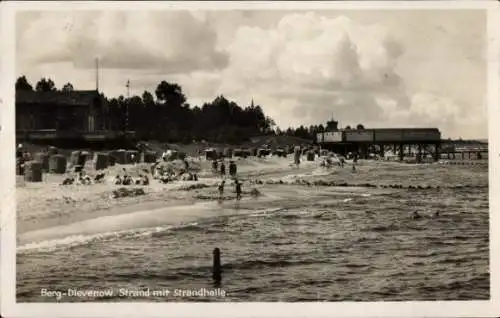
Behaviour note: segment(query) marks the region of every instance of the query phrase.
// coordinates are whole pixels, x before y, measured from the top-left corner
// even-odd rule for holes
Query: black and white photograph
[[[377,6],[310,8],[305,4],[291,8],[247,3],[245,8],[197,7],[195,3],[150,7],[116,2],[109,7],[68,5],[58,9],[40,3],[13,12],[13,48],[12,75],[2,108],[12,107],[10,128],[2,130],[2,142],[10,138],[11,148],[3,145],[2,153],[16,158],[8,180],[15,180],[12,211],[3,211],[2,225],[13,222],[12,247],[15,303],[43,305],[181,303],[328,303],[358,302],[358,312],[370,315],[368,303],[447,302],[492,301],[491,206],[491,108],[488,87],[491,37],[486,6],[457,9]],[[416,304],[410,316],[423,315]],[[12,105],[7,103],[6,95],[12,94]]]

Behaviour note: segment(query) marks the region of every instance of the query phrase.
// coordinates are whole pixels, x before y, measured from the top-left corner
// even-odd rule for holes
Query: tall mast
[[[95,68],[96,73],[95,75],[96,77],[96,91],[99,91],[99,62],[98,58],[95,59],[95,63],[96,69]]]

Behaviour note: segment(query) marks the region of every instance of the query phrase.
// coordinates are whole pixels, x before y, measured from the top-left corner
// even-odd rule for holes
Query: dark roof
[[[85,106],[89,105],[93,103],[95,99],[99,97],[99,93],[95,90],[76,91],[64,92],[60,91],[46,92],[29,91],[17,90],[16,93],[16,103],[33,104],[57,104],[62,105]]]

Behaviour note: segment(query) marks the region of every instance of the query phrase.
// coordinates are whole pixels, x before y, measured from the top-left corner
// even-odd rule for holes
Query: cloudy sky
[[[126,81],[130,78],[132,94],[141,94],[145,90],[153,91],[161,80],[176,82],[182,86],[191,105],[199,105],[221,94],[246,106],[253,99],[282,127],[324,123],[333,116],[343,126],[362,123],[367,127],[439,127],[444,137],[487,138],[486,15],[484,11],[461,10],[451,11],[372,11],[331,11],[306,11],[149,11],[121,12],[113,11],[23,12],[17,14],[17,75],[26,75],[32,84],[42,77],[51,77],[59,88],[68,81],[77,89],[95,89],[95,57],[100,59],[100,89],[108,96],[126,95]]]

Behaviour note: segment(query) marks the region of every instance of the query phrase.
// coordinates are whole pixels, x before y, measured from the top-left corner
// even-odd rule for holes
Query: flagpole
[[[99,89],[99,59],[97,58],[95,59],[96,73],[96,90],[98,93]]]
[[[126,110],[125,127],[125,131],[126,133],[129,129],[129,108],[130,90],[130,80],[127,80],[127,85],[126,83],[127,91],[127,98],[125,108],[126,106]]]

